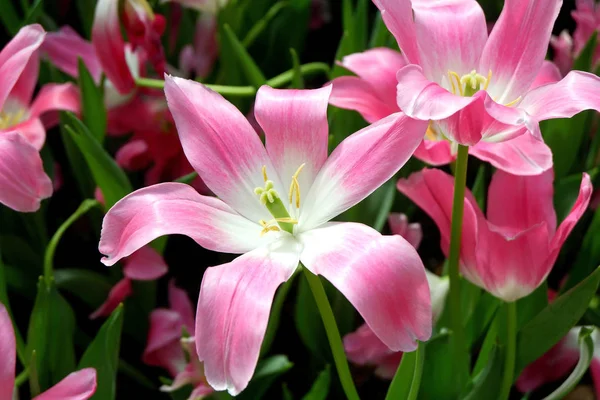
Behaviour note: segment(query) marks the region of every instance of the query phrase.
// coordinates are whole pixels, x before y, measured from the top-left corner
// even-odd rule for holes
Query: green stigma
[[[293,234],[293,225],[298,222],[291,218],[289,213],[282,201],[278,193],[274,188],[274,185],[272,181],[268,179],[266,172],[266,166],[263,166],[263,174],[265,185],[264,187],[258,187],[254,189],[255,194],[259,196],[259,199],[262,205],[264,205],[273,217],[279,228],[292,234]],[[261,234],[263,234],[269,231],[278,231],[277,226],[272,225],[264,221],[259,221],[264,228]]]

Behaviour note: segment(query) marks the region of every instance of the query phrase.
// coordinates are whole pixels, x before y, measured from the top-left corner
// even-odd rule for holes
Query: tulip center
[[[274,219],[270,221],[260,220],[259,222],[262,227],[261,236],[272,231],[279,231],[283,230],[293,235],[294,225],[298,223],[297,219],[291,217],[279,194],[275,189],[272,181],[268,179],[265,165],[262,169],[264,182],[264,187],[258,187],[254,189],[255,194],[259,197],[261,204],[265,206]],[[288,198],[290,206],[295,205],[298,210],[300,207],[300,186],[298,180],[298,176],[305,164],[302,164],[293,175],[288,195]]]
[[[492,70],[489,71],[487,77],[478,74],[476,70],[472,70],[470,73],[460,76],[455,71],[448,71],[448,77],[453,94],[466,97],[470,97],[480,90],[487,90],[492,76]]]
[[[6,102],[3,108],[0,112],[0,129],[7,129],[19,124],[24,121],[28,118],[27,110],[18,103],[9,99]]]

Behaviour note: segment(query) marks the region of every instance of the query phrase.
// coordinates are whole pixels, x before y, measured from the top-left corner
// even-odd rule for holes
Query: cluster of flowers
[[[566,217],[559,225],[553,203],[552,153],[541,137],[540,121],[570,117],[586,109],[600,110],[600,78],[587,72],[570,71],[573,59],[600,25],[593,1],[578,1],[574,41],[564,32],[558,39],[550,35],[561,6],[561,0],[506,0],[502,14],[490,33],[482,9],[475,0],[440,1],[374,0],[401,51],[381,47],[345,57],[340,64],[357,75],[337,78],[320,88],[309,90],[274,89],[265,85],[257,91],[253,116],[265,138],[265,145],[246,116],[222,96],[187,76],[206,77],[217,56],[215,15],[222,3],[187,0],[179,3],[202,10],[193,44],[182,51],[179,71],[166,64],[161,43],[166,21],[143,0],[125,0],[123,13],[115,0],[98,0],[90,43],[68,26],[47,34],[39,25],[24,26],[0,54],[0,203],[20,212],[34,212],[54,191],[39,154],[47,130],[58,123],[57,109],[81,113],[79,88],[70,83],[44,85],[32,102],[41,56],[67,75],[77,78],[81,59],[97,84],[103,83],[110,135],[132,134],[115,156],[117,163],[127,170],[145,170],[145,186],[121,199],[105,214],[99,247],[107,267],[123,260],[123,278],[111,291],[107,300],[91,317],[108,316],[132,291],[131,280],[156,280],[169,270],[161,255],[148,245],[163,235],[183,234],[210,251],[241,254],[230,263],[208,268],[203,277],[195,314],[186,292],[169,283],[169,308],[152,312],[144,362],[165,368],[175,380],[160,389],[170,391],[193,384],[192,400],[226,389],[234,396],[245,389],[255,370],[276,290],[300,267],[331,282],[363,316],[365,324],[343,340],[348,357],[357,364],[376,365],[379,376],[392,378],[403,352],[415,351],[419,341],[427,341],[446,301],[449,281],[426,270],[416,250],[422,238],[421,227],[400,214],[390,215],[391,235],[383,235],[366,224],[329,221],[360,202],[395,175],[413,155],[433,167],[451,164],[465,145],[469,153],[497,168],[488,190],[486,215],[470,192],[465,193],[459,268],[465,279],[508,303],[528,296],[546,280],[567,237],[589,205],[593,190],[590,177],[583,173],[578,198]],[[440,169],[425,169],[397,182],[397,189],[425,211],[439,228],[443,253],[450,252],[454,178]],[[525,392],[567,373],[577,359],[572,343],[577,327],[552,352],[524,371],[516,385]],[[328,155],[329,130],[327,112],[329,105],[358,111],[370,125],[346,138]],[[10,355],[0,361],[0,394],[13,392],[15,369],[15,339],[9,313],[0,307],[0,350]],[[39,398],[88,398],[95,392],[95,370],[85,369],[70,375]],[[138,88],[137,78],[164,74],[164,90]],[[195,171],[199,174],[192,186],[170,181]],[[568,359],[560,370],[544,367],[557,356]],[[544,60],[549,44],[555,48],[557,64]],[[600,386],[599,369],[592,374]]]

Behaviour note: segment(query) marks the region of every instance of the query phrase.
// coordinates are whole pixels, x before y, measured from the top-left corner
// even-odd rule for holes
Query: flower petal
[[[369,123],[373,123],[400,110],[395,103],[387,104],[383,102],[370,84],[361,78],[349,76],[344,76],[333,79],[332,83],[332,92],[329,100],[331,104],[339,108],[358,111],[364,119]]]
[[[186,291],[176,286],[174,280],[170,280],[168,288],[168,295],[170,308],[181,316],[184,326],[193,337],[195,333],[194,314],[194,310]]]
[[[48,390],[33,398],[33,400],[54,400],[58,399],[65,400],[87,400],[95,393],[97,384],[96,379],[96,370],[93,368],[86,368],[70,374]]]
[[[452,154],[451,143],[446,140],[432,140],[424,139],[415,151],[414,156],[424,162],[433,166],[440,166],[450,164],[456,157]]]
[[[556,83],[562,79],[561,73],[556,64],[548,60],[544,60],[541,68],[533,83],[530,85],[529,91],[549,83]]]
[[[553,188],[554,174],[552,170],[533,176],[517,176],[501,171],[497,171],[492,178],[488,192],[487,219],[491,223],[499,227],[516,232],[524,231],[541,222],[545,222],[550,235],[555,231],[557,223],[553,200]]]
[[[90,319],[96,319],[104,316],[108,316],[128,297],[132,294],[131,280],[127,278],[124,278],[114,285],[110,291],[106,300],[102,305],[89,316]]]
[[[360,53],[356,53],[345,56],[342,60],[341,65],[354,73],[360,78],[371,86],[379,99],[390,107],[394,108],[394,112],[398,111],[396,103],[396,92],[395,88],[397,84],[396,72],[408,64],[405,57],[400,52],[387,48],[374,48]]]
[[[220,95],[198,83],[188,80],[166,76],[165,91],[169,108],[174,118],[184,151],[191,164],[210,189],[221,199],[242,215],[254,221],[268,220],[272,218],[253,191],[257,187],[264,187],[262,168],[265,165],[270,178],[275,184],[275,188],[281,193],[282,187],[278,181],[276,173],[258,136],[245,117],[230,103]]]
[[[149,153],[149,147],[147,142],[143,140],[138,140],[134,139],[123,145],[116,153],[115,158],[117,164],[128,170],[136,170],[143,169],[149,166],[153,162]]]
[[[474,156],[491,164],[495,167],[506,172],[516,175],[537,175],[552,168],[553,164],[552,151],[544,142],[533,137],[532,135],[525,133],[507,141],[499,142],[492,142],[480,141],[476,145],[469,148],[469,153]]]
[[[331,84],[322,88],[313,90],[297,90],[273,89],[267,86],[262,86],[258,91],[254,108],[255,118],[264,131],[267,152],[279,177],[281,182],[291,182],[293,176],[301,165],[306,164],[298,177],[299,185],[307,194],[316,176],[327,158],[329,133],[327,117],[327,108],[329,97],[331,93]]]
[[[4,47],[0,53],[0,109],[1,109],[9,94],[13,89],[26,69],[33,56],[35,60],[35,53],[42,43],[44,39],[45,32],[41,26],[37,24],[33,24],[21,28],[15,37]]]
[[[17,81],[9,94],[9,98],[19,101],[22,104],[26,105],[30,104],[38,80],[40,63],[38,51],[34,51],[29,59],[25,67],[22,71]]]
[[[421,141],[427,126],[427,122],[411,119],[401,113],[395,113],[365,128],[345,139],[333,152],[321,170],[306,198],[303,211],[299,219],[299,229],[306,230],[321,225],[361,201],[394,175],[408,160]]]
[[[43,86],[31,106],[30,113],[34,118],[50,111],[69,111],[75,113],[79,113],[81,107],[80,104],[80,98],[78,88],[71,83],[59,84],[54,84],[50,83]],[[54,122],[58,122],[56,117]],[[50,127],[48,123],[46,127]]]
[[[588,207],[594,188],[593,188],[590,177],[587,173],[583,173],[583,176],[578,197],[570,212],[569,213],[559,226],[551,242],[551,254],[548,261],[553,265],[560,250],[566,239]]]
[[[418,248],[421,242],[423,235],[421,225],[418,223],[409,223],[408,218],[405,214],[399,213],[390,213],[388,219],[388,223],[390,227],[392,234],[399,235],[405,239],[416,249]]]
[[[14,131],[19,133],[21,137],[27,141],[35,150],[40,151],[45,144],[46,134],[46,130],[42,121],[38,118],[33,117],[19,124],[9,128],[9,131]],[[1,133],[6,131],[0,131]]]
[[[207,249],[221,252],[242,253],[258,247],[272,240],[272,235],[259,236],[262,228],[258,225],[242,217],[221,201],[215,198],[200,195],[190,186],[178,183],[163,183],[138,190],[120,200],[109,210],[104,219],[99,248],[100,252],[107,256],[101,260],[107,266],[113,265],[120,259],[129,255],[158,237],[171,234],[182,234],[190,237]]]
[[[207,269],[202,280],[196,316],[196,345],[199,358],[204,362],[207,381],[216,390],[227,390],[233,395],[240,393],[247,385],[254,372],[265,332],[274,295],[278,286],[289,279],[298,265],[299,253],[298,245],[293,239],[289,238],[244,254],[230,263]]]
[[[589,73],[577,71],[572,71],[564,78],[558,82],[542,86],[527,93],[518,107],[524,109],[538,121],[557,118],[569,118],[582,111],[590,109],[600,111],[600,77]]]
[[[354,223],[329,223],[322,227],[300,234],[299,239],[304,246],[300,260],[314,274],[321,275],[331,282],[355,307],[378,337],[393,351],[412,351],[416,349],[418,340],[424,341],[430,338],[432,327],[430,293],[423,264],[416,251],[408,242],[399,235],[383,236],[373,229],[365,225]]]
[[[483,90],[479,91],[471,97],[466,97],[455,95],[425,77],[421,68],[415,65],[409,65],[398,72],[398,92],[397,101],[400,108],[410,117],[428,121],[433,120],[438,121],[443,134],[451,140],[456,141],[464,145],[475,145],[484,135],[489,136],[494,133],[487,132],[490,126],[497,123],[501,123],[501,129],[505,128],[525,126],[535,135],[539,135],[539,128],[536,123],[532,122],[525,112],[515,107],[507,107],[497,103]]]
[[[51,180],[45,173],[40,155],[37,150],[33,147],[16,131],[0,132],[0,203],[20,212],[33,212],[39,209],[41,200],[50,197],[53,189]]]
[[[447,79],[449,70],[455,72],[462,76],[476,70],[488,36],[486,20],[481,6],[474,0],[444,0],[435,2],[421,1],[413,1],[413,9],[417,41],[420,53],[420,63],[427,78],[434,82],[441,83],[443,79]],[[488,71],[479,71],[486,75]]]
[[[570,330],[568,334],[542,356],[527,366],[520,374],[516,382],[516,386],[518,390],[524,393],[533,391],[545,384],[556,381],[565,376],[573,369],[579,359],[578,336],[579,329],[575,328]]]
[[[492,79],[488,90],[493,98],[499,103],[506,104],[513,101],[526,93],[538,74],[546,54],[554,23],[557,17],[563,0],[506,0],[503,10],[490,35],[482,56],[479,70],[485,73],[492,71]]]
[[[367,324],[363,324],[355,331],[345,336],[343,340],[345,351],[349,360],[354,363],[360,365],[376,365],[380,363],[382,359],[394,353],[394,351],[388,348],[371,329]]]
[[[131,71],[126,59],[125,44],[121,35],[121,29],[119,17],[119,2],[112,0],[99,0],[96,6],[92,31],[92,44],[96,52],[98,59],[107,78],[122,95],[126,94],[135,89],[136,85]]]
[[[394,36],[402,52],[410,63],[415,64],[419,64],[419,51],[416,38],[415,25],[413,19],[412,2],[409,0],[374,0],[373,2],[381,12],[384,22],[388,29]]]
[[[171,375],[175,376],[186,363],[185,354],[180,342],[182,335],[183,322],[180,315],[175,311],[163,309],[155,309],[150,315],[147,343],[142,356],[142,360],[146,365],[159,366],[168,370]]]
[[[441,250],[447,255],[449,250],[454,187],[454,178],[438,169],[425,169],[412,175],[407,179],[400,179],[397,184],[398,190],[414,202],[430,216],[436,224],[441,234]],[[479,281],[476,269],[476,251],[478,232],[478,224],[485,219],[470,191],[466,190],[462,232],[461,253],[462,272],[474,283]]]
[[[69,26],[64,26],[56,32],[49,32],[46,37],[42,46],[42,50],[49,59],[52,64],[65,73],[75,78],[79,76],[78,65],[79,59],[83,59],[82,60],[96,83],[100,83],[102,73],[102,69],[93,45],[80,36],[74,29]]]
[[[0,398],[9,400],[13,398],[14,383],[15,379],[16,357],[16,344],[15,335],[10,315],[4,305],[0,303],[0,351],[2,355],[2,361],[0,364]]]
[[[558,67],[562,75],[566,75],[572,68],[574,60],[574,45],[573,40],[568,30],[565,29],[560,33],[558,37],[552,36],[550,40],[550,44],[553,50],[554,55],[553,60]]]
[[[123,273],[127,278],[135,280],[155,280],[165,275],[168,271],[168,267],[163,257],[150,246],[144,246],[130,255],[126,260],[123,267]]]

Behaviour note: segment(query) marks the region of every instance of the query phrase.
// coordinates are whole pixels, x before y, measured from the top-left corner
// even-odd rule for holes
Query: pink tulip
[[[48,84],[43,87],[32,102],[33,93],[37,82],[39,67],[38,50],[44,39],[45,33],[41,26],[36,24],[23,27],[0,53],[0,202],[15,210],[23,212],[32,212],[38,209],[42,200],[52,195],[52,183],[44,171],[39,151],[44,145],[47,129],[54,125],[57,121],[54,111],[61,110],[78,111],[79,105],[77,90],[72,84]]]
[[[17,396],[14,386],[15,382],[16,354],[16,341],[12,323],[9,315],[4,305],[0,304],[0,353],[2,356],[0,359],[0,399],[7,400],[13,399],[13,395]],[[71,373],[55,385],[44,392],[33,398],[33,400],[53,400],[57,399],[84,400],[88,399],[95,393],[96,387],[96,370],[93,368],[86,368],[79,371]]]
[[[388,224],[393,235],[401,235],[404,238],[416,249],[418,248],[421,242],[423,234],[420,223],[409,223],[408,218],[405,214],[397,213],[391,213],[388,218]]]
[[[162,256],[149,246],[144,246],[129,256],[124,262],[123,270],[124,278],[119,281],[110,291],[107,300],[95,311],[90,315],[90,319],[94,319],[104,316],[108,316],[128,297],[132,294],[132,280],[145,281],[150,281],[158,279],[163,276],[168,272],[168,268]]]
[[[340,64],[358,76],[343,76],[333,80],[333,89],[330,103],[338,107],[355,110],[371,123],[400,110],[396,101],[396,72],[407,65],[406,59],[397,51],[385,48],[377,48],[346,56]],[[536,175],[552,167],[552,154],[550,149],[543,141],[537,140],[529,135],[521,135],[513,139],[501,142],[490,142],[482,141],[469,148],[469,153],[497,167],[511,173],[522,175]],[[415,152],[415,157],[431,165],[440,166],[452,162],[456,157],[451,142],[436,134],[430,126],[424,135],[424,139]],[[548,83],[558,82],[561,78],[560,73],[552,63],[545,61],[541,69],[531,87],[532,89]]]
[[[162,391],[169,392],[174,391],[190,383],[194,388],[188,400],[196,400],[212,393],[213,389],[208,384],[204,375],[204,369],[202,364],[196,356],[193,338],[195,328],[194,321],[193,308],[185,291],[176,287],[173,281],[169,283],[169,309],[156,309],[150,316],[150,326],[147,344],[142,360],[149,365],[159,366],[168,370],[174,379],[171,385],[161,387]],[[192,337],[181,339],[184,328]],[[189,362],[185,360],[189,357]]]
[[[533,391],[544,385],[558,380],[565,377],[572,371],[579,359],[579,346],[578,339],[581,327],[575,327],[558,343],[541,357],[526,367],[517,380],[516,385],[519,391],[526,393]],[[600,346],[600,335],[596,329],[591,335],[595,349],[590,366],[590,371],[595,387],[596,397],[600,396],[600,354],[597,350]]]
[[[590,177],[584,173],[578,198],[571,211],[558,228],[553,203],[553,171],[550,170],[538,176],[520,177],[500,171],[496,172],[489,187],[486,219],[470,192],[466,193],[461,250],[461,271],[468,280],[499,298],[509,302],[525,297],[535,290],[548,276],[566,238],[588,206],[592,192]],[[447,254],[450,241],[450,226],[453,197],[453,177],[439,170],[427,169],[399,181],[397,188],[430,215],[440,229],[442,250]]]
[[[588,73],[572,72],[559,82],[532,89],[531,86],[542,67],[550,38],[552,27],[560,9],[562,0],[507,0],[501,15],[488,38],[486,21],[482,10],[476,0],[447,0],[432,2],[404,0],[374,0],[386,24],[395,37],[409,64],[398,71],[397,104],[407,116],[430,122],[428,135],[440,139],[447,139],[454,143],[473,146],[481,142],[498,143],[513,139],[525,133],[540,141],[539,122],[548,119],[570,117],[586,109],[600,110],[600,78]],[[519,150],[510,149],[514,155]]]
[[[209,250],[243,255],[228,264],[207,269],[203,279],[197,308],[195,336],[198,356],[204,363],[207,380],[213,388],[236,394],[245,388],[255,369],[274,294],[278,286],[290,278],[300,262],[313,273],[324,276],[347,297],[382,341],[392,349],[410,351],[416,349],[416,340],[426,340],[431,334],[431,313],[429,293],[423,265],[414,248],[399,236],[384,237],[370,227],[354,223],[327,223],[330,219],[359,202],[392,176],[408,159],[420,141],[426,123],[408,118],[402,114],[394,114],[350,136],[327,158],[328,127],[326,113],[331,87],[302,91],[261,88],[256,97],[255,116],[265,133],[266,149],[245,117],[218,94],[195,82],[166,76],[165,92],[186,155],[207,186],[218,198],[202,196],[188,186],[176,183],[165,183],[141,189],[120,200],[105,216],[99,248],[105,265],[111,265],[159,236],[177,233],[187,235]]]

